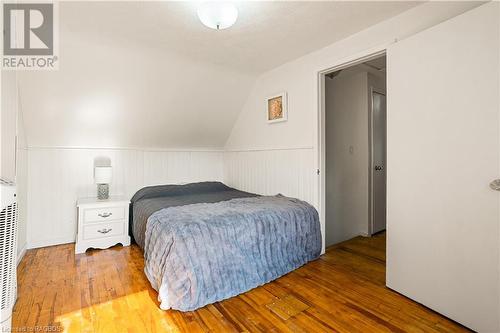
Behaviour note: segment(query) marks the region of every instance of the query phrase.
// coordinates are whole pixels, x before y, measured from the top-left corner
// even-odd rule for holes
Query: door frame
[[[317,174],[318,208],[320,219],[322,226],[322,254],[325,253],[326,211],[326,133],[325,120],[326,116],[325,109],[325,76],[332,72],[350,67],[379,57],[387,54],[387,47],[393,43],[388,43],[382,46],[367,50],[349,58],[337,61],[331,66],[317,71],[318,102],[317,117],[317,148],[316,152]],[[366,213],[370,214],[370,210]]]
[[[369,133],[368,137],[369,141],[369,170],[368,174],[369,178],[369,209],[368,232],[368,236],[373,236],[374,212],[374,187],[373,180],[375,163],[374,162],[374,156],[373,133],[374,133],[373,126],[373,94],[377,93],[386,97],[386,128],[385,135],[386,137],[385,164],[384,166],[386,174],[386,178],[385,182],[386,188],[386,200],[387,198],[387,93],[380,90],[370,85],[370,96],[369,119],[369,127],[368,129]],[[387,212],[387,200],[386,202],[386,214]],[[386,229],[387,227],[387,220],[386,222]]]

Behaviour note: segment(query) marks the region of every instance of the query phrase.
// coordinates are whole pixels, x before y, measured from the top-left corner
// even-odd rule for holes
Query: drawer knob
[[[111,231],[113,229],[109,228],[110,229],[103,228],[105,229],[97,230],[99,233],[105,234]]]
[[[110,212],[106,213],[102,213],[98,214],[99,217],[106,218],[111,216],[113,214]]]

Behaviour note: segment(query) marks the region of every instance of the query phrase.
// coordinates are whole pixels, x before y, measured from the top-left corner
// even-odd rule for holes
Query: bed
[[[277,278],[317,258],[321,251],[320,225],[317,211],[308,203],[281,195],[273,196],[262,196],[233,189],[219,182],[204,182],[182,185],[164,185],[143,188],[134,195],[131,201],[130,218],[132,237],[144,252],[145,264],[144,271],[153,288],[157,290],[161,309],[174,309],[182,311],[191,311],[209,304],[240,294]]]

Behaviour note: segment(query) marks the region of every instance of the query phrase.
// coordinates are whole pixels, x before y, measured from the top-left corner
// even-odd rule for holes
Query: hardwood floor
[[[77,332],[288,332],[467,332],[465,328],[398,294],[385,287],[385,234],[370,238],[359,237],[327,249],[327,253],[317,260],[272,282],[243,294],[192,312],[163,311],[158,308],[157,294],[151,287],[143,272],[143,255],[136,245],[124,248],[119,246],[106,250],[89,251],[85,254],[74,256],[74,244],[29,250],[18,267],[19,297],[13,313],[13,327],[19,331],[37,327],[43,330]]]

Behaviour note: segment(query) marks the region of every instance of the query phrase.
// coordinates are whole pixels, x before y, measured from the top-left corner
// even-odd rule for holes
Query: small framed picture
[[[268,123],[282,122],[287,120],[287,94],[288,93],[284,92],[267,98],[266,102],[267,108],[266,118]]]

